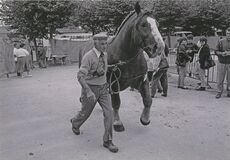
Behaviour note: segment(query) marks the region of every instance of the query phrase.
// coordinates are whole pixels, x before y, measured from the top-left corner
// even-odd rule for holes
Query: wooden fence
[[[93,47],[93,43],[92,40],[88,41],[80,41],[60,40],[53,40],[55,39],[51,40],[51,48],[52,54],[57,55],[68,55],[70,61],[74,62],[78,62],[81,55],[86,52]],[[13,54],[13,45],[8,43],[2,38],[0,38],[0,76],[6,74],[15,72],[15,64]],[[216,44],[219,39],[219,37],[208,37],[208,43],[211,49],[215,49]],[[170,54],[169,57],[169,62],[172,69],[174,65],[175,68],[175,58],[176,58],[175,54]],[[170,37],[171,45],[171,46],[175,46],[179,37],[172,36]],[[212,77],[210,81],[216,81],[216,68],[214,68],[214,71],[211,71],[210,74],[212,73]],[[198,41],[200,37],[194,37],[194,41],[196,42]],[[166,43],[168,43],[168,40],[166,40]]]
[[[0,37],[0,77],[4,75],[5,74],[11,73],[15,72],[15,65],[13,53],[13,45],[4,40],[4,38]]]

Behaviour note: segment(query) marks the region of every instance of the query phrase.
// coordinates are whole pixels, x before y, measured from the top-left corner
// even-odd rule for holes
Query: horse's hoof
[[[112,125],[114,126],[114,130],[117,132],[123,132],[125,129],[123,125]]]
[[[144,122],[140,117],[140,123],[141,121],[142,125],[149,125],[150,123],[150,121],[146,122]]]

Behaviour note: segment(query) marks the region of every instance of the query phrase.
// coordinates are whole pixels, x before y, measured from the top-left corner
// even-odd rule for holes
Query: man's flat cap
[[[100,32],[102,33],[95,34],[93,37],[93,40],[107,40],[108,39],[108,35],[104,32]]]
[[[186,37],[189,39],[193,39],[194,36],[191,34],[190,34]]]

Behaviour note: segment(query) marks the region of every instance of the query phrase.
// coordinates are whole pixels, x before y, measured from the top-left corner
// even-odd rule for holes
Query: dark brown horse
[[[138,89],[142,97],[144,105],[140,120],[143,125],[148,125],[150,122],[150,109],[152,104],[152,100],[150,94],[149,87],[149,83],[146,77],[147,69],[147,64],[143,54],[143,49],[151,58],[162,52],[164,48],[164,43],[160,33],[157,26],[157,23],[153,16],[151,12],[147,11],[141,10],[138,2],[135,6],[135,11],[131,12],[122,23],[117,32],[115,36],[108,44],[108,63],[113,66],[108,72],[107,76],[110,84],[112,103],[114,114],[114,127],[115,131],[124,131],[124,127],[121,121],[119,116],[120,100],[119,91],[124,90],[130,86]]]

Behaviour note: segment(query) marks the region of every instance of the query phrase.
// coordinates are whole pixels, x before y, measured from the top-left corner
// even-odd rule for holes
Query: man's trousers
[[[86,121],[92,112],[97,102],[99,103],[103,111],[104,121],[104,126],[105,130],[103,138],[104,143],[105,142],[109,140],[112,140],[112,131],[113,115],[112,108],[111,97],[108,90],[107,85],[108,84],[103,84],[105,85],[89,85],[90,88],[95,95],[96,97],[96,101],[94,102],[89,100],[86,96],[86,93],[83,89],[82,92],[80,100],[82,104],[82,107],[78,114],[73,118],[72,124],[74,128],[80,128],[82,124]]]
[[[230,94],[230,64],[223,64],[218,62],[217,65],[217,92],[221,94],[222,94],[222,93],[224,89],[224,84],[225,76],[227,76],[227,94]]]
[[[153,75],[151,83],[151,96],[154,97],[156,93],[157,87],[160,80],[162,87],[164,95],[165,94],[167,94],[168,86],[167,70],[167,69],[163,70],[159,70]]]

